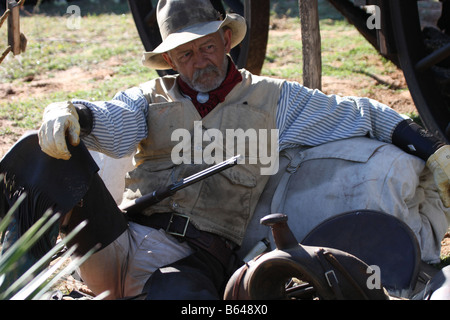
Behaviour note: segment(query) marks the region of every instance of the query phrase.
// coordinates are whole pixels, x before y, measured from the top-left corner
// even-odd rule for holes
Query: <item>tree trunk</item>
[[[321,90],[322,85],[321,80],[322,67],[321,56],[321,42],[318,9],[318,0],[299,0],[301,26],[303,61],[303,85],[309,88]]]

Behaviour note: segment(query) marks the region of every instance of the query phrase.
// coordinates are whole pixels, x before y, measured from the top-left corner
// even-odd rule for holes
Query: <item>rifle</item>
[[[190,176],[182,179],[168,186],[161,187],[152,192],[134,200],[128,202],[119,206],[121,210],[128,213],[133,212],[137,212],[157,203],[170,196],[176,193],[177,191],[182,189],[208,177],[224,170],[237,164],[240,155],[237,155],[213,166]]]

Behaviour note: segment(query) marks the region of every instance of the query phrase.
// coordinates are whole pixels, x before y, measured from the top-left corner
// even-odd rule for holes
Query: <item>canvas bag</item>
[[[444,207],[435,188],[432,177],[423,160],[405,153],[393,145],[364,137],[358,137],[333,142],[310,148],[300,147],[283,150],[280,154],[280,164],[278,172],[271,177],[263,193],[250,223],[239,254],[242,258],[262,238],[267,237],[275,248],[269,228],[260,225],[259,220],[266,215],[272,213],[283,213],[289,217],[289,225],[297,239],[301,240],[313,229],[325,220],[348,211],[359,210],[374,210],[393,215],[408,225],[416,236],[420,246],[423,262],[434,263],[439,261],[440,242],[448,228],[449,209]]]

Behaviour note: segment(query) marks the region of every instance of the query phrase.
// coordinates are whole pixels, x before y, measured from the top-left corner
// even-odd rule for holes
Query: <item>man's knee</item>
[[[224,269],[220,263],[207,253],[200,250],[189,256],[165,267],[160,268],[154,272],[145,285],[143,290],[147,295],[146,299],[151,300],[217,300],[222,298],[223,294],[223,289],[227,279]]]
[[[87,225],[75,236],[73,240],[69,242],[69,245],[77,244],[76,253],[81,256],[99,244],[101,249],[110,244],[126,230],[128,225],[126,218],[117,206],[114,200],[102,181],[96,173],[89,188],[79,205],[75,206],[72,211],[67,225],[64,229],[65,234],[71,231],[83,221],[87,220]]]

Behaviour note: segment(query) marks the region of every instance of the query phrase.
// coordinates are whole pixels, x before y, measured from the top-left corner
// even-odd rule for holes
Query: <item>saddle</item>
[[[363,210],[345,213],[324,222],[309,233],[301,243],[297,241],[287,224],[287,216],[282,214],[272,214],[261,219],[261,223],[271,227],[276,249],[255,258],[237,270],[229,280],[224,295],[224,299],[316,299],[333,300],[337,299],[354,300],[387,300],[389,296],[386,289],[395,290],[405,290],[413,288],[417,280],[420,260],[420,251],[416,238],[410,229],[395,217],[376,211]],[[294,279],[295,285],[285,285]],[[381,271],[378,275],[377,270]]]

